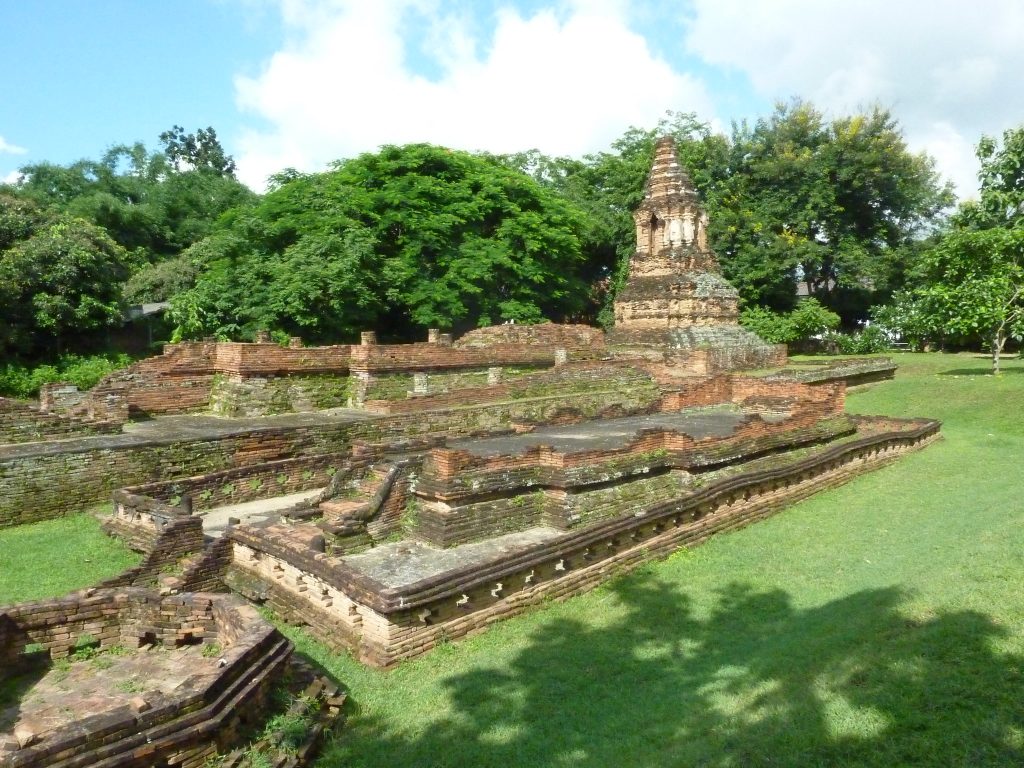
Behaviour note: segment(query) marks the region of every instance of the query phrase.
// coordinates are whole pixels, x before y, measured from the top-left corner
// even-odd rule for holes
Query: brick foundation
[[[184,645],[218,643],[219,661],[210,663],[218,674],[189,677],[175,688],[173,694],[155,693],[126,694],[124,705],[76,720],[65,727],[38,730],[14,729],[19,738],[0,736],[0,763],[13,768],[148,768],[165,765],[199,768],[218,752],[237,743],[242,727],[262,720],[272,686],[278,681],[292,652],[292,645],[252,609],[232,597],[198,594],[160,597],[150,590],[131,589],[105,590],[49,601],[0,608],[0,675],[14,674],[45,659],[58,659],[67,656],[84,635],[104,649],[116,646],[132,649],[147,645],[174,647]]]
[[[630,515],[617,515],[512,557],[462,571],[454,571],[399,589],[385,588],[328,556],[303,551],[284,539],[273,541],[243,528],[231,532],[235,550],[228,583],[245,594],[267,601],[287,619],[306,623],[321,640],[333,646],[351,648],[367,663],[383,667],[420,654],[440,642],[481,631],[494,621],[515,614],[544,599],[560,599],[589,590],[612,575],[703,540],[712,534],[751,523],[819,490],[835,486],[937,439],[938,422],[860,419],[862,435],[839,445],[818,449],[810,458],[787,462],[776,468],[734,474],[677,499],[664,499]]]

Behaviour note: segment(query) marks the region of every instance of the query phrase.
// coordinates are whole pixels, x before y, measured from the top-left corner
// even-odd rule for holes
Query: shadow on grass
[[[697,611],[685,593],[648,575],[636,575],[604,586],[623,603],[626,615],[610,625],[595,626],[569,619],[547,621],[506,667],[455,674],[443,682],[452,704],[448,714],[409,734],[357,713],[321,766],[693,766],[1018,766],[1024,763],[1024,681],[1022,657],[994,652],[993,645],[1005,633],[986,616],[970,611],[948,612],[915,622],[899,609],[906,595],[895,589],[866,590],[819,607],[800,608],[782,591],[757,592],[738,583],[722,588],[713,607]],[[458,643],[438,652],[458,654]]]
[[[942,376],[992,376],[991,368],[982,369],[976,368],[963,368],[961,369],[956,369],[940,372],[935,375]],[[1005,366],[1005,361],[1001,366],[1000,371],[1000,375],[1009,374],[1024,374],[1024,367],[1013,367]]]

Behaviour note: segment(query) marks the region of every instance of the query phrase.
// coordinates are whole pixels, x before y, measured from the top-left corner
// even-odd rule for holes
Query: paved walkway
[[[218,539],[227,527],[228,519],[232,517],[240,519],[242,523],[261,522],[271,518],[298,503],[316,497],[324,489],[320,488],[288,495],[217,507],[195,513],[202,518],[204,534]]]

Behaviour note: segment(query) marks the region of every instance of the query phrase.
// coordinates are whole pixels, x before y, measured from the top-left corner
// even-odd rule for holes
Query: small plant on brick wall
[[[213,643],[209,643],[204,645],[201,651],[201,655],[206,658],[215,658],[219,656],[223,650],[221,645],[215,642]]]

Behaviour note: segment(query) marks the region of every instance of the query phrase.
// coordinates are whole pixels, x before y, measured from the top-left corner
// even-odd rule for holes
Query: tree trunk
[[[1002,329],[999,329],[995,334],[992,341],[992,372],[997,376],[1000,372],[1000,358],[1002,350],[1005,344],[1006,338]]]

